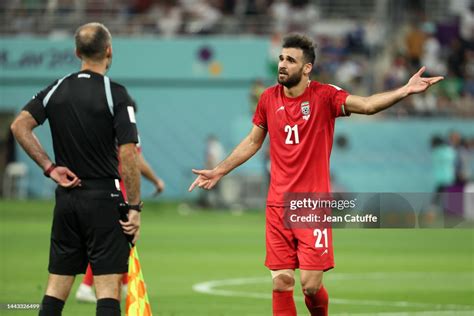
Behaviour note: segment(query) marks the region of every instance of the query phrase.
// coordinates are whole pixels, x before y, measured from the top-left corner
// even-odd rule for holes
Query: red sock
[[[308,309],[311,315],[312,316],[327,316],[328,314],[328,303],[329,301],[328,294],[323,285],[316,294],[312,296],[307,296],[305,293],[305,302]]]
[[[293,291],[277,291],[273,290],[273,316],[297,316],[296,309],[293,297]]]
[[[128,283],[128,273],[124,273],[122,279],[122,283],[123,285],[127,285]]]
[[[86,272],[84,277],[82,283],[86,285],[91,286],[93,285],[93,276],[90,264],[88,264]]]

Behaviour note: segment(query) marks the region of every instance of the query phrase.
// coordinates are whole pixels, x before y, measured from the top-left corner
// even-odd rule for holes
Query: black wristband
[[[132,204],[127,205],[129,206],[129,209],[136,210],[136,211],[141,212],[141,211],[143,207],[143,202],[141,201],[140,200],[139,204],[131,205]]]
[[[44,172],[44,176],[49,177],[50,177],[51,172],[57,167],[55,163],[52,163]]]

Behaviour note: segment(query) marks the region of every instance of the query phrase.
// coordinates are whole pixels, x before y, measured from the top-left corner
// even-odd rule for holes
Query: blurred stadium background
[[[210,152],[217,156],[227,154],[251,128],[251,119],[258,95],[264,87],[274,84],[280,39],[286,32],[302,31],[314,38],[318,45],[314,80],[338,85],[355,94],[365,95],[403,85],[420,65],[426,65],[428,74],[447,76],[444,81],[425,95],[412,96],[390,110],[372,117],[354,116],[337,121],[331,165],[334,187],[341,191],[364,192],[433,192],[441,186],[448,190],[466,192],[461,215],[474,220],[473,183],[474,149],[474,3],[469,0],[330,0],[84,0],[5,0],[0,2],[0,138],[1,218],[0,303],[9,302],[39,301],[43,291],[54,186],[14,142],[8,126],[29,98],[54,80],[78,69],[72,36],[78,25],[96,20],[108,26],[113,36],[114,62],[108,76],[126,86],[138,105],[137,119],[145,156],[159,176],[166,182],[166,191],[157,199],[152,197],[153,188],[144,180],[143,195],[148,202],[142,237],[142,259],[155,313],[161,315],[268,315],[269,302],[255,298],[205,296],[192,290],[192,285],[206,280],[268,276],[261,264],[264,254],[264,228],[263,213],[266,190],[268,156],[265,149],[224,181],[217,196],[201,196],[199,192],[186,193],[193,178],[190,169],[204,167]],[[408,312],[413,311],[455,310],[442,315],[466,315],[464,304],[474,308],[474,234],[472,230],[360,231],[338,230],[335,237],[336,260],[341,279],[328,286],[340,301],[331,309],[338,313]],[[37,128],[37,135],[51,154],[52,150],[48,127]],[[246,284],[242,291],[265,293],[269,281],[261,284]],[[93,313],[91,308],[71,303],[70,313],[80,315]],[[375,301],[364,305],[340,303],[345,299]],[[214,151],[208,140],[213,134],[223,149]],[[206,212],[213,205],[233,212]],[[365,278],[363,273],[381,272]],[[448,253],[439,254],[438,246]]]

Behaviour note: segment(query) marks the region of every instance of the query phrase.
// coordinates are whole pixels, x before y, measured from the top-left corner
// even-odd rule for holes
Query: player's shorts
[[[123,197],[121,193],[116,187],[114,179],[102,179],[86,180],[82,179],[82,186],[70,189],[60,187],[56,188],[56,200],[52,228],[50,249],[49,272],[53,274],[66,275],[74,275],[84,273],[89,261],[94,275],[115,274],[120,274],[128,271],[128,261],[130,248],[126,237],[119,222],[120,217],[119,208],[119,203],[123,202]]]
[[[313,270],[326,271],[334,267],[334,259],[332,241],[332,232],[331,228],[286,228],[284,225],[284,207],[279,207],[267,206],[266,211],[266,257],[265,264],[270,270],[293,269]]]

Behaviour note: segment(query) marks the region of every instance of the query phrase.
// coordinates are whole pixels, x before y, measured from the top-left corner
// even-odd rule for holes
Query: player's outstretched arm
[[[192,172],[198,176],[188,189],[189,193],[197,186],[204,189],[212,189],[222,177],[252,157],[261,147],[264,141],[266,134],[266,130],[260,127],[254,125],[251,131],[246,138],[244,138],[240,144],[236,147],[228,157],[212,170],[200,170],[192,169]]]
[[[11,125],[11,130],[15,138],[28,155],[45,171],[50,168],[51,168],[49,176],[62,187],[74,187],[80,185],[81,181],[73,172],[66,167],[62,167],[60,166],[52,168],[53,164],[46,152],[33,131],[38,125],[38,124],[31,114],[27,111],[22,111],[16,118]]]
[[[141,175],[142,175],[154,185],[156,190],[155,195],[159,194],[164,191],[165,185],[164,181],[157,176],[149,164],[145,159],[143,155],[143,153],[139,152],[138,155],[138,163]]]
[[[395,90],[376,94],[368,97],[364,97],[353,95],[349,95],[346,100],[345,107],[349,112],[354,113],[370,115],[380,112],[390,107],[399,101],[412,94],[421,93],[427,90],[431,86],[444,79],[442,76],[432,77],[421,77],[426,68],[423,66],[419,71],[412,76],[406,85]]]

